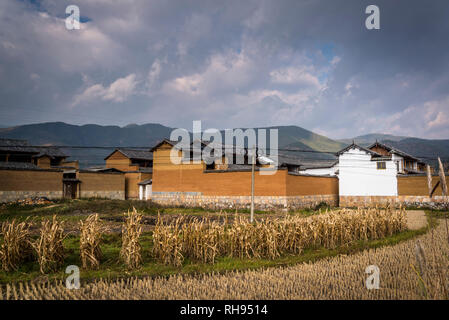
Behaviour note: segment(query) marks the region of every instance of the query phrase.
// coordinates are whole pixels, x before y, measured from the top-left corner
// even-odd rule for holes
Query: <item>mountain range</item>
[[[63,148],[63,151],[73,159],[79,160],[81,167],[104,165],[104,158],[116,147],[145,147],[150,148],[163,139],[169,138],[173,128],[154,123],[140,125],[132,124],[123,127],[115,126],[105,126],[93,124],[81,125],[74,125],[61,122],[42,123],[23,125],[5,128],[0,128],[0,138],[26,139],[33,145],[47,145],[89,147],[93,146],[102,148]],[[329,153],[337,151],[354,141],[363,146],[367,146],[377,140],[391,145],[410,154],[422,157],[433,158],[439,156],[445,159],[449,159],[449,140],[432,140],[382,134],[369,134],[348,139],[334,140],[297,126],[274,126],[261,129],[278,129],[278,145],[280,149],[297,150],[289,152],[279,151],[293,157],[298,157],[304,160],[323,160],[335,158]]]

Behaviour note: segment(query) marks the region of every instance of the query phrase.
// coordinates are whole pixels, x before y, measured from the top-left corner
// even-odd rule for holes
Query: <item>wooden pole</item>
[[[433,197],[432,196],[432,176],[431,174],[430,165],[428,165],[426,166],[427,172],[427,181],[429,193],[429,198]]]
[[[440,182],[442,189],[444,198],[448,196],[448,191],[445,177],[444,168],[440,158],[438,158],[439,168],[439,172]]]
[[[443,201],[446,205],[446,210],[449,210],[449,203],[447,197],[448,197],[448,193],[446,181],[445,177],[444,168],[442,164],[441,160],[438,156],[439,170],[439,172],[440,182],[442,190]],[[445,218],[446,229],[447,235],[447,239],[449,243],[449,230],[448,225],[447,218],[448,213],[446,211]]]
[[[252,162],[251,181],[251,207],[250,218],[250,222],[253,223],[254,219],[254,198],[255,172],[255,147],[253,144],[252,158]]]

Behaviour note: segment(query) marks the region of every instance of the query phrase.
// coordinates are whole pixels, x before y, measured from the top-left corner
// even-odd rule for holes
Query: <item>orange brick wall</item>
[[[0,191],[62,191],[62,180],[63,174],[62,172],[48,171],[24,170],[0,170]]]
[[[19,199],[24,199],[32,197],[46,197],[52,199],[58,199],[62,197],[62,191],[63,187],[62,183],[63,173],[56,171],[17,170],[0,170],[0,203],[5,202],[15,201]]]
[[[428,196],[429,192],[428,191],[427,180],[427,176],[405,176],[401,177],[398,177],[398,196],[405,195]],[[435,196],[442,196],[442,191],[441,186],[439,186],[434,193]],[[432,176],[432,187],[439,181],[439,176]],[[446,176],[446,182],[449,186],[449,177]]]
[[[124,175],[122,174],[101,173],[79,172],[78,175],[78,179],[81,180],[81,190],[88,191],[95,191],[99,190],[104,191],[123,191],[125,187],[125,182]]]
[[[338,186],[339,185],[338,178],[334,177],[301,176],[297,175],[293,175],[289,174],[286,181],[287,194],[288,196],[301,195],[338,195],[339,191]]]

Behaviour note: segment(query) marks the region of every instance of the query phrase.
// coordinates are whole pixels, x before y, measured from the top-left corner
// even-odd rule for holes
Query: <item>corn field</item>
[[[300,254],[302,250],[308,248],[323,247],[331,249],[341,246],[346,246],[356,241],[380,239],[402,231],[406,229],[405,210],[370,208],[372,209],[343,210],[305,218],[295,216],[273,219],[262,219],[252,224],[247,219],[237,215],[232,224],[223,224],[204,218],[186,222],[184,218],[178,218],[174,223],[164,224],[159,216],[153,235],[153,255],[160,262],[176,266],[182,265],[184,259],[188,258],[205,263],[214,263],[216,258],[226,256],[242,258],[262,258],[275,259],[285,254]]]
[[[324,259],[314,263],[307,263],[289,267],[218,274],[208,274],[196,276],[174,275],[167,278],[163,277],[138,279],[134,278],[114,281],[103,280],[87,283],[81,282],[80,290],[68,290],[62,281],[42,284],[22,283],[0,287],[0,298],[7,299],[183,299],[187,300],[198,299],[248,299],[252,300],[275,299],[448,299],[449,269],[449,247],[446,237],[446,232],[443,222],[435,229],[422,236],[418,240],[412,239],[393,246],[367,250],[351,255],[343,255]],[[365,270],[368,265],[377,265],[380,270],[380,289],[367,290],[365,283],[368,277]]]

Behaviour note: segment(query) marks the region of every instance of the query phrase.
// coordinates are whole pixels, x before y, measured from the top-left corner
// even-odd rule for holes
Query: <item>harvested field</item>
[[[168,278],[161,277],[112,281],[100,281],[93,283],[81,283],[81,290],[67,290],[62,282],[55,282],[51,284],[36,284],[28,283],[3,287],[0,296],[4,299],[448,299],[449,267],[449,247],[444,223],[440,223],[439,227],[418,238],[420,245],[417,246],[417,240],[409,240],[394,246],[367,250],[361,253],[324,259],[314,263],[308,263],[290,267],[240,272],[231,272],[224,274],[210,274],[198,276],[175,275]],[[380,289],[368,290],[365,285],[366,277],[365,270],[368,265],[377,265],[380,270]]]

